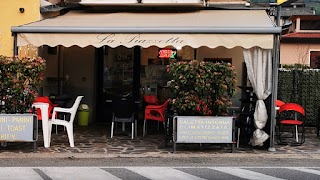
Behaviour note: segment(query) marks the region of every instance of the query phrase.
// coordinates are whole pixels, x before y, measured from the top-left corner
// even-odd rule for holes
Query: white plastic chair
[[[50,142],[51,140],[51,136],[52,126],[53,124],[57,125],[61,125],[65,127],[67,130],[68,137],[70,145],[70,147],[74,147],[74,141],[73,128],[73,124],[76,113],[81,100],[84,96],[78,96],[75,101],[75,102],[71,108],[68,108],[54,107],[53,110],[52,118],[50,122],[49,137]],[[56,119],[57,115],[56,117],[57,112],[65,113],[69,113],[70,115],[70,119],[69,121],[62,119]]]

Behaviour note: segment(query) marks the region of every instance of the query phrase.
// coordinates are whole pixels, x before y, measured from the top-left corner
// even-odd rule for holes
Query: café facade
[[[15,55],[19,47],[31,44],[41,49],[39,55],[47,60],[46,78],[43,88],[43,95],[67,93],[74,99],[77,95],[85,95],[83,102],[90,106],[90,123],[108,121],[108,99],[115,95],[129,95],[137,100],[141,100],[141,95],[150,89],[156,83],[156,92],[162,98],[167,98],[166,85],[167,80],[163,72],[168,62],[166,58],[161,58],[160,54],[170,51],[176,53],[173,58],[179,60],[208,60],[225,59],[231,62],[237,69],[241,69],[241,65],[245,61],[247,65],[247,72],[256,94],[260,94],[257,106],[260,110],[261,124],[265,124],[268,118],[274,120],[274,104],[271,103],[269,118],[263,101],[270,95],[275,99],[276,85],[278,56],[277,52],[278,46],[278,38],[282,28],[276,26],[264,10],[192,10],[173,12],[112,12],[108,13],[73,10],[62,15],[34,22],[24,25],[12,27],[14,37]],[[274,128],[271,122],[270,132],[262,132],[263,125],[256,132],[262,136],[273,136]],[[238,70],[240,78],[242,72]],[[236,96],[234,104],[238,98]]]

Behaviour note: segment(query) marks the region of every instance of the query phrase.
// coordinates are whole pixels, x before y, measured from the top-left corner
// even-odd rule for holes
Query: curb
[[[257,158],[268,159],[272,158],[277,159],[320,159],[320,154],[284,154],[262,153],[257,154],[241,153],[232,153],[210,154],[196,154],[198,153],[190,154],[179,153],[171,154],[145,153],[146,154],[97,154],[81,153],[83,154],[75,153],[13,153],[7,152],[0,154],[0,159],[8,159],[31,158],[58,158],[85,159],[109,158],[205,158],[247,158],[245,159],[252,158]]]

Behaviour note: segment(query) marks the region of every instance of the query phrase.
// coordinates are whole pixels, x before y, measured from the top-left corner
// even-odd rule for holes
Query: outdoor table
[[[49,105],[50,104],[46,103],[37,102],[32,104],[32,107],[39,108],[41,110],[42,122],[43,138],[44,143],[44,147],[46,148],[50,147],[50,138],[49,133],[52,133],[50,132],[49,131],[49,117],[48,113]]]

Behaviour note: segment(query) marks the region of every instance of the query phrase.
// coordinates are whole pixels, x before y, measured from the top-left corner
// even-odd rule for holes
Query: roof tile
[[[291,33],[283,35],[282,38],[283,39],[290,39],[288,38],[292,39],[296,38],[311,39],[320,39],[320,32],[318,33],[315,32],[315,33],[295,32],[296,33]]]

